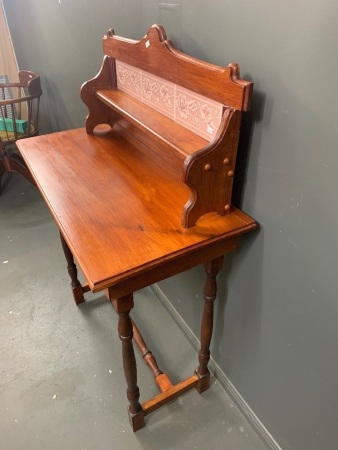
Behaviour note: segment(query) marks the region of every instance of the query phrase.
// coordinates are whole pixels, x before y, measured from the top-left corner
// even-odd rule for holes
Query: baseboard
[[[271,435],[266,428],[240,394],[213,358],[211,357],[209,365],[210,370],[230,397],[253,428],[260,437],[269,450],[282,450],[281,448]],[[157,284],[154,284],[151,288],[155,294],[159,299],[195,350],[199,351],[200,342],[199,340],[174,307],[168,298]]]

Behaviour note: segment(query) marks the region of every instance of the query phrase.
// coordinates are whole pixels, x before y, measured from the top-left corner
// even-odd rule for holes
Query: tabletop
[[[233,206],[229,214],[222,216],[211,213],[201,218],[194,227],[186,228],[181,227],[181,212],[190,195],[186,184],[174,178],[113,130],[87,134],[84,127],[26,139],[18,142],[19,148],[61,232],[85,276],[92,292],[122,284],[125,290],[135,290],[233,250],[238,236],[256,227],[254,220]]]

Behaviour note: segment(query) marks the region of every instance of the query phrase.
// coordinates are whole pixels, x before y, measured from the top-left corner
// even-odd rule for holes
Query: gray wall
[[[236,179],[235,203],[259,222],[260,230],[245,237],[237,253],[226,257],[224,269],[219,278],[219,299],[216,318],[217,328],[213,341],[213,356],[226,374],[271,433],[284,449],[305,450],[338,449],[338,350],[338,277],[337,273],[338,249],[338,199],[338,112],[338,3],[334,0],[304,0],[292,1],[185,0],[175,2],[177,6],[159,5],[155,0],[52,0],[4,0],[5,7],[20,67],[41,72],[43,88],[43,132],[82,126],[86,112],[79,99],[80,84],[97,73],[101,59],[101,37],[111,26],[119,34],[139,39],[152,23],[159,22],[165,26],[169,37],[185,52],[221,65],[234,61],[240,62],[242,76],[256,82],[252,110],[245,118]],[[194,332],[198,335],[203,269],[196,269],[161,283],[161,288]]]

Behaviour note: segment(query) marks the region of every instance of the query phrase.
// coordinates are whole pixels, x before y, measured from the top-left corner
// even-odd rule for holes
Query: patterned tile
[[[117,85],[119,89],[135,97],[144,103],[210,142],[214,137],[220,125],[223,109],[223,105],[168,81],[124,63],[120,61],[116,61]]]
[[[165,115],[173,120],[174,120],[175,96],[175,84],[171,83],[156,76],[150,74],[143,71],[142,76],[142,98],[144,103]]]
[[[142,100],[142,72],[141,70],[117,60],[116,61],[116,65],[117,85],[119,89],[141,100]]]
[[[188,90],[176,85],[175,112],[175,121],[209,141],[213,139],[220,125],[223,108],[222,104],[216,102],[189,90]]]

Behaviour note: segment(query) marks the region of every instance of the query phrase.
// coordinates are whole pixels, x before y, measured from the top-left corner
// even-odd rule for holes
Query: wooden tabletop
[[[181,211],[189,196],[188,188],[181,182],[174,179],[161,168],[113,131],[100,132],[90,135],[82,128],[17,141],[18,146],[43,196],[74,256],[81,268],[91,289],[95,292],[105,288],[123,285],[125,291],[142,287],[235,249],[237,236],[255,228],[254,220],[235,208],[224,217],[212,213],[200,219],[196,226],[186,229],[181,226]]]

